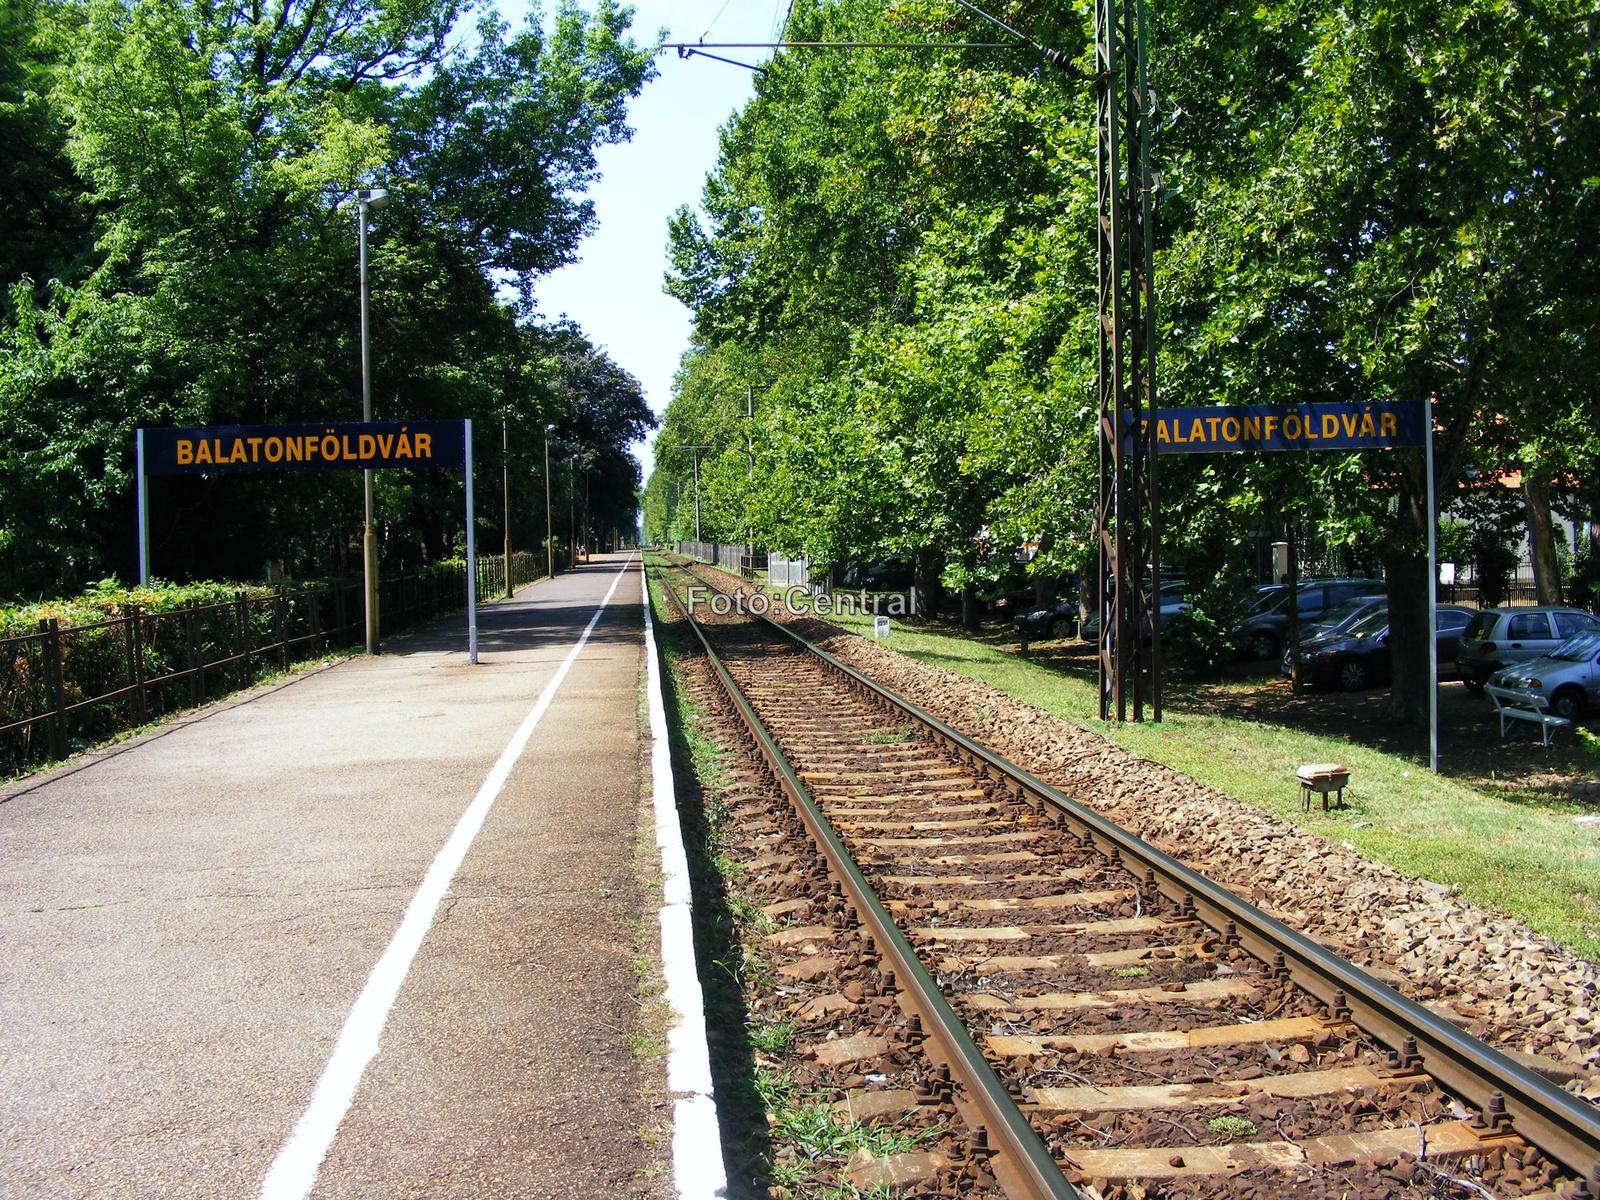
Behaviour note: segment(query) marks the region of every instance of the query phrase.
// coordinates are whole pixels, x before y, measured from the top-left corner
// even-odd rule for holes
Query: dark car
[[[1385,595],[1357,597],[1336,605],[1315,619],[1302,625],[1300,631],[1301,644],[1344,631],[1352,625],[1376,611],[1386,611],[1388,601]],[[1282,656],[1282,670],[1286,675],[1290,669],[1289,659],[1290,649],[1286,644]],[[1452,661],[1454,657],[1454,642],[1450,652]]]
[[[1251,658],[1272,660],[1279,658],[1288,639],[1290,596],[1287,588],[1265,593],[1230,635],[1236,649]],[[1386,588],[1382,581],[1367,579],[1312,579],[1298,584],[1295,599],[1301,623],[1311,623],[1336,606],[1350,599],[1385,595]]]
[[[1470,688],[1479,689],[1492,674],[1509,665],[1530,661],[1549,654],[1570,637],[1600,628],[1600,622],[1592,615],[1577,609],[1548,607],[1521,607],[1512,609],[1485,609],[1478,612],[1463,633],[1455,656],[1460,674]]]
[[[1392,663],[1389,641],[1389,617],[1386,606],[1370,612],[1341,630],[1327,633],[1302,643],[1300,657],[1301,678],[1315,685],[1336,684],[1346,690],[1359,690],[1391,679]],[[1454,606],[1439,606],[1436,610],[1436,644],[1440,668],[1447,669],[1462,631],[1475,614],[1473,610]]]
[[[1006,579],[979,594],[981,599],[996,616],[1003,620],[1057,606],[1057,602],[1071,602],[1074,629],[1076,625],[1078,579],[1075,574],[1063,573],[1047,583],[1051,598],[1042,604],[1035,597],[1037,593],[1035,582],[1031,580]]]
[[[885,558],[877,560],[853,563],[844,571],[841,582],[845,588],[853,590],[864,589],[868,591],[901,591],[913,586],[914,570],[911,561],[901,558]]]
[[[1075,599],[1061,600],[1052,605],[1020,614],[1013,620],[1013,627],[1023,639],[1066,638],[1073,636],[1078,630],[1080,603]]]

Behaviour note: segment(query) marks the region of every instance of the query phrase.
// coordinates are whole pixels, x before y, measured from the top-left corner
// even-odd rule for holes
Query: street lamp
[[[699,483],[699,471],[700,457],[703,452],[710,449],[710,445],[683,445],[678,448],[689,452],[693,455],[694,469],[695,539],[697,543],[701,540]]]
[[[360,344],[361,355],[363,422],[372,421],[369,338],[367,250],[367,229],[370,210],[384,207],[389,201],[388,191],[380,188],[364,188],[357,191],[359,238]],[[379,650],[378,567],[377,546],[373,522],[374,501],[372,469],[364,469],[364,517],[363,540],[365,646],[366,654],[375,655]]]
[[[546,527],[547,575],[553,579],[553,534],[549,462],[549,449],[550,435],[556,427],[554,424],[546,424],[544,428],[544,477],[546,497]]]
[[[512,581],[509,516],[509,459],[507,421],[503,418],[502,425],[503,510],[503,525],[504,537],[503,552],[506,598],[510,599],[514,597],[514,590]]]

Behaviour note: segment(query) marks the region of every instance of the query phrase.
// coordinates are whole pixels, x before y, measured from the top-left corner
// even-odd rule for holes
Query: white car
[[[1600,694],[1600,632],[1586,632],[1568,639],[1546,656],[1502,668],[1490,677],[1489,682],[1494,686],[1528,691],[1536,696],[1544,696],[1548,713],[1575,721]]]

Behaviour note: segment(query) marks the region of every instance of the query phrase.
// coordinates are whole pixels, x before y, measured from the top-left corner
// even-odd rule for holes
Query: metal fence
[[[767,557],[767,574],[769,586],[776,588],[796,586],[809,588],[811,582],[810,575],[810,561],[805,557],[792,558],[771,552]]]
[[[750,577],[767,568],[768,555],[745,544],[722,544],[693,541],[681,541],[676,544],[677,551],[681,556],[705,563],[715,565],[729,572]]]
[[[364,644],[363,586],[360,580],[343,580],[293,589],[283,585],[273,592],[238,593],[230,600],[155,611],[130,605],[100,621],[72,626],[55,619],[40,620],[37,632],[0,639],[0,775],[12,774],[46,759],[56,759],[181,708],[198,705],[252,684],[263,671],[287,670],[292,663],[317,658],[329,650]],[[465,608],[465,564],[447,563],[381,578],[379,608],[385,633],[393,633]],[[504,592],[505,562],[498,558],[478,561],[478,595],[488,599]],[[543,563],[530,553],[512,555],[512,579],[518,586],[542,575]]]

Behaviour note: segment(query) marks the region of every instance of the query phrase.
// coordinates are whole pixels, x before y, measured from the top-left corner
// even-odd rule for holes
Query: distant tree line
[[[639,478],[626,447],[655,423],[636,384],[569,323],[544,324],[533,311],[534,281],[568,261],[595,218],[583,192],[596,176],[595,148],[628,137],[624,106],[652,74],[651,53],[626,37],[631,12],[603,0],[589,13],[564,0],[546,22],[537,12],[515,30],[491,12],[467,29],[460,0],[0,0],[0,599],[61,595],[109,574],[134,574],[133,432],[135,427],[360,419],[355,187],[386,186],[393,202],[373,215],[369,249],[374,417],[474,419],[482,545],[501,541],[501,423],[508,429],[513,545],[531,550],[544,538],[544,426],[554,423],[551,459],[565,541],[570,488],[597,531],[633,527]],[[239,479],[157,479],[152,489],[153,570],[165,578],[259,578],[269,562],[305,576],[359,569],[360,476],[345,473]],[[382,559],[392,569],[453,556],[462,544],[460,473],[380,472],[377,497]]]
[[[714,446],[701,467],[702,526],[707,539],[756,541],[830,561],[887,553],[916,556],[926,575],[968,589],[1024,543],[1041,547],[1032,569],[1047,577],[1090,566],[1095,477],[1095,211],[1092,89],[1018,51],[781,53],[755,82],[756,97],[728,124],[700,216],[684,209],[672,224],[670,289],[694,310],[697,336],[664,424],[646,500],[647,533],[661,537],[689,529],[690,443]],[[1151,66],[1157,106],[1159,390],[1165,405],[1434,400],[1441,497],[1514,485],[1542,600],[1559,594],[1552,506],[1590,526],[1599,497],[1600,128],[1595,105],[1597,15],[1579,0],[1291,0],[1247,6],[1211,0],[1150,0]],[[1166,562],[1201,580],[1246,570],[1252,531],[1312,527],[1320,543],[1384,562],[1394,612],[1398,714],[1414,717],[1426,707],[1425,483],[1418,452],[1192,456],[1162,461]],[[954,7],[797,0],[785,32],[788,39],[991,41],[996,31]],[[1087,5],[1047,0],[1000,4],[998,15],[1091,71]]]

